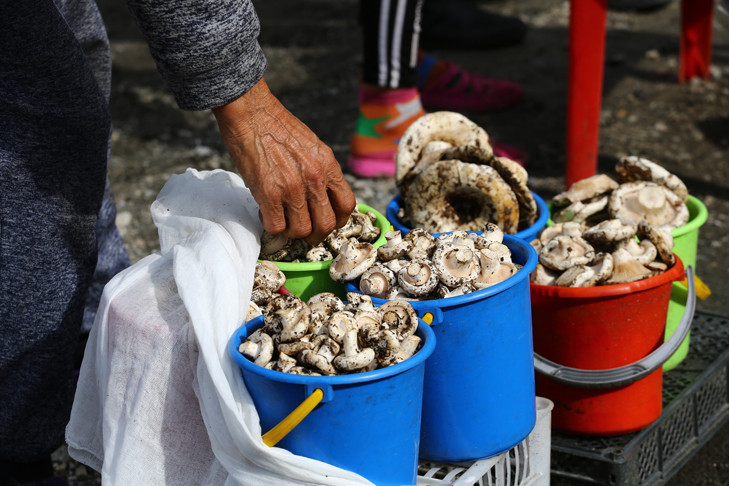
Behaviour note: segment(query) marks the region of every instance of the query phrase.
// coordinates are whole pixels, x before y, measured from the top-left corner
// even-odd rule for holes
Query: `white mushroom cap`
[[[476,252],[476,256],[479,262],[480,270],[476,277],[471,283],[474,289],[479,290],[492,286],[505,280],[516,273],[520,268],[510,261],[502,262],[500,256],[494,251],[487,249],[482,249]]]
[[[340,252],[333,261],[329,269],[330,278],[338,282],[347,282],[355,279],[363,274],[370,266],[374,264],[377,258],[377,251],[371,243],[365,242],[359,242],[354,239],[350,239],[340,248]]]
[[[440,246],[439,244],[433,256],[433,264],[438,272],[440,281],[452,288],[471,282],[479,275],[480,269],[479,259],[475,250],[465,246]]]
[[[277,291],[285,285],[286,277],[282,270],[272,261],[264,260],[256,262],[254,278],[254,287],[263,287],[273,292]]]
[[[606,284],[628,283],[652,276],[653,272],[638,262],[627,250],[621,248],[616,250],[612,253],[613,261],[613,271],[609,279],[606,280]]]
[[[400,349],[397,358],[397,362],[401,362],[413,356],[417,350],[421,342],[421,338],[415,335],[411,335],[406,338],[400,343]]]
[[[618,183],[607,175],[602,174],[598,174],[593,176],[577,181],[571,185],[568,190],[553,197],[552,202],[555,207],[562,207],[578,201],[582,201],[596,197],[605,194],[609,193],[618,187]]]
[[[408,189],[404,185],[406,177],[419,161],[425,148],[432,142],[439,141],[455,146],[460,145],[471,145],[483,148],[491,152],[488,135],[484,129],[461,114],[447,111],[440,111],[423,115],[408,127],[401,138],[398,147],[396,157],[396,182],[402,194],[406,194]],[[441,144],[437,147],[441,148],[445,146]]]
[[[456,230],[480,230],[488,222],[494,222],[506,233],[514,234],[517,230],[519,223],[519,205],[515,194],[507,182],[490,166],[467,163],[455,160],[443,160],[432,164],[420,173],[413,182],[408,193],[404,195],[406,211],[412,224],[433,233],[446,232]]]
[[[556,279],[560,276],[561,272],[559,271],[553,270],[546,267],[539,262],[530,276],[530,282],[534,284],[539,285],[551,286],[555,285]]]
[[[606,195],[582,201],[576,201],[557,211],[552,218],[555,222],[567,222],[584,223],[592,217],[605,209],[608,204],[609,197]]]
[[[658,255],[656,247],[649,239],[645,239],[638,243],[635,238],[631,237],[617,243],[616,249],[620,248],[624,248],[638,261],[643,265],[647,265],[654,261]]]
[[[366,348],[360,351],[358,344],[357,329],[348,330],[343,339],[343,347],[344,353],[337,356],[333,361],[334,366],[339,369],[347,371],[353,371],[367,367],[375,358],[375,351],[371,348]]]
[[[331,260],[335,257],[325,244],[320,244],[312,247],[306,252],[306,258],[305,256],[307,262],[318,262]]]
[[[611,193],[608,208],[611,217],[637,224],[642,220],[647,220],[651,225],[658,226],[666,225],[670,228],[675,228],[687,224],[689,217],[688,209],[677,195],[665,187],[652,182],[629,182],[621,185]]]
[[[361,291],[368,295],[383,299],[387,298],[392,288],[397,283],[397,278],[394,272],[382,264],[375,264],[364,272],[360,279],[359,287]]]
[[[674,240],[670,231],[661,227],[656,227],[650,224],[646,221],[641,221],[638,225],[638,237],[642,239],[647,239],[651,241],[655,247],[661,260],[669,266],[672,266],[675,262],[675,256],[673,253]]]
[[[313,295],[308,299],[307,303],[311,310],[312,314],[312,318],[319,315],[324,320],[328,319],[333,313],[344,309],[344,304],[333,292],[323,292]]]
[[[482,232],[480,236],[486,239],[486,240],[495,241],[499,243],[503,243],[504,234],[502,230],[494,223],[488,221],[484,227]]]
[[[303,363],[314,368],[325,375],[335,375],[336,371],[330,362],[325,356],[314,351],[314,350],[307,349],[299,352],[299,360]]]
[[[417,314],[412,306],[409,302],[402,300],[392,300],[385,303],[377,309],[382,318],[382,323],[384,328],[392,330],[396,332],[399,339],[402,340],[415,333],[418,327],[419,319]]]
[[[247,338],[247,340],[240,344],[238,348],[239,352],[259,366],[266,366],[272,359],[274,350],[272,337],[260,329],[258,329]]]
[[[401,231],[397,230],[386,232],[385,237],[387,242],[377,249],[378,257],[380,261],[385,262],[403,257],[406,254],[410,247],[410,242],[402,239]]]
[[[289,342],[304,336],[308,331],[311,318],[311,310],[308,305],[292,294],[280,295],[277,294],[267,305],[264,311],[265,321],[264,330],[272,330],[279,334],[282,342]]]
[[[282,234],[274,234],[264,231],[261,237],[261,243],[260,258],[264,260],[280,261],[285,258],[291,245],[291,241]]]
[[[553,238],[559,235],[572,236],[581,236],[586,227],[586,226],[580,223],[570,222],[566,222],[562,223],[557,223],[551,226],[549,226],[543,229],[539,237],[542,244],[546,243]]]
[[[389,366],[398,362],[397,360],[400,350],[400,341],[397,335],[394,331],[387,329],[380,331],[376,345],[373,349],[379,366],[384,367]]]
[[[624,240],[635,236],[637,229],[637,224],[635,224],[617,219],[607,219],[583,231],[582,237],[594,245],[603,245]]]
[[[327,329],[329,336],[337,342],[341,344],[346,333],[348,331],[352,329],[356,329],[356,323],[353,312],[347,311],[340,311],[332,314],[327,324]]]
[[[550,269],[562,271],[572,266],[579,265],[583,265],[591,262],[595,254],[593,247],[581,237],[577,236],[573,236],[559,235],[546,242],[539,254],[539,262]]]
[[[257,317],[262,315],[262,311],[261,310],[257,304],[251,300],[250,302],[249,300],[249,308],[247,312],[246,318],[246,322],[247,322]]]
[[[424,259],[416,259],[411,261],[399,271],[397,276],[400,287],[411,296],[419,297],[427,295],[435,288],[438,282],[438,272],[432,262]]]
[[[613,271],[613,259],[610,253],[601,252],[596,255],[592,263],[588,265],[580,265],[571,267],[563,272],[556,280],[554,284],[558,286],[583,287],[595,286],[609,278]]]
[[[644,181],[651,181],[666,187],[676,194],[685,204],[690,196],[684,183],[675,175],[671,173],[663,167],[656,163],[647,159],[635,156],[628,156],[623,158],[617,163],[615,168],[621,182]]]
[[[435,248],[435,239],[433,235],[422,228],[414,228],[405,235],[404,239],[410,246],[407,252],[407,256],[412,259],[430,259]]]

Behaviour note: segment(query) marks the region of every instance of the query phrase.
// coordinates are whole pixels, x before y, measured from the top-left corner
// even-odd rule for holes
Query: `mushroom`
[[[329,269],[329,274],[332,279],[338,282],[344,282],[353,280],[362,275],[371,265],[375,263],[377,256],[377,252],[375,248],[371,243],[365,242],[360,242],[352,238],[345,243],[340,249],[339,253],[334,259]]]
[[[683,225],[688,222],[689,215],[687,207],[679,197],[669,189],[653,182],[629,182],[622,184],[611,193],[608,210],[612,217],[636,224],[645,219],[652,225],[657,226],[665,225],[670,228],[675,228]]]
[[[251,292],[251,301],[259,306],[263,306],[267,305],[270,300],[274,297],[275,293],[269,289],[261,286],[257,287],[254,286]]]
[[[350,329],[345,334],[343,338],[343,347],[344,353],[334,358],[333,363],[336,368],[346,371],[353,371],[367,367],[375,358],[375,351],[371,348],[366,348],[359,350],[357,333],[357,329]]]
[[[462,285],[453,289],[444,284],[440,283],[432,293],[433,297],[437,299],[442,299],[464,295],[472,292],[476,289],[470,284],[471,283]]]
[[[604,283],[611,284],[628,283],[652,276],[653,272],[644,266],[639,262],[625,249],[619,248],[612,253],[613,263],[613,270],[611,275]]]
[[[644,181],[651,181],[666,187],[676,194],[685,204],[688,200],[689,196],[688,191],[684,183],[676,176],[658,164],[647,159],[635,156],[628,156],[620,159],[615,168],[621,182]]]
[[[500,227],[493,222],[488,222],[484,227],[482,232],[480,236],[484,239],[501,243],[503,242],[504,234]]]
[[[548,268],[540,263],[538,263],[530,276],[530,281],[537,285],[541,285],[550,286],[555,285],[556,280],[561,274],[561,272]]]
[[[405,235],[404,239],[410,246],[410,247],[406,254],[411,259],[429,259],[431,256],[435,248],[435,239],[433,235],[422,228],[414,228]]]
[[[476,249],[476,239],[474,234],[463,230],[456,230],[452,232],[441,234],[436,240],[436,252],[441,248],[441,252],[445,248],[455,248],[460,247],[472,249]]]
[[[439,279],[438,272],[435,267],[430,261],[423,259],[416,259],[411,261],[406,265],[401,268],[397,275],[398,282],[401,288],[410,295],[418,297],[428,295],[436,286]]]
[[[375,356],[379,367],[384,367],[389,366],[398,362],[397,360],[400,349],[400,341],[395,331],[386,329],[379,332],[378,339],[373,349],[375,352]]]
[[[572,266],[579,265],[583,265],[589,263],[594,257],[595,252],[592,246],[580,236],[559,235],[546,242],[539,254],[539,262],[550,269],[562,271]]]
[[[306,253],[306,261],[311,262],[318,262],[331,260],[335,257],[325,244],[319,244],[310,248]]]
[[[487,249],[482,249],[476,252],[476,257],[479,263],[480,271],[471,282],[474,289],[479,290],[492,286],[507,279],[518,271],[519,267],[510,261],[501,261],[501,257],[494,251]]]
[[[336,371],[329,360],[327,360],[326,356],[322,355],[311,349],[307,349],[299,352],[299,358],[301,362],[316,369],[325,375],[335,375]]]
[[[273,356],[274,349],[273,340],[270,335],[265,332],[261,329],[258,329],[251,334],[244,342],[239,345],[238,351],[251,361],[260,366],[264,366],[270,362]]]
[[[286,276],[280,268],[273,261],[264,260],[256,262],[253,287],[263,287],[273,292],[277,291],[284,286],[286,280]]]
[[[386,232],[385,235],[386,243],[377,249],[378,259],[383,262],[385,262],[403,257],[406,254],[410,247],[409,242],[402,240],[401,231],[397,230]]]
[[[279,349],[278,360],[272,363],[271,364],[271,369],[286,373],[290,373],[291,369],[297,366],[297,361],[293,358],[285,353],[283,353]]]
[[[381,264],[374,264],[361,275],[359,289],[366,294],[383,299],[387,298],[397,280],[395,273],[385,266]]]
[[[483,148],[492,153],[488,135],[485,130],[461,114],[448,111],[440,111],[421,116],[407,128],[400,140],[396,156],[396,182],[401,194],[408,194],[409,185],[412,180],[411,173],[420,159],[425,147],[432,142],[439,141],[446,143],[452,146],[463,145],[470,145]],[[437,151],[446,146],[441,143],[436,149],[431,151]]]
[[[610,277],[613,271],[613,259],[611,253],[599,252],[595,257],[592,263],[587,265],[579,265],[569,268],[556,278],[554,285],[566,287],[585,287],[597,285]]]
[[[639,243],[631,235],[631,237],[619,242],[615,248],[624,248],[638,261],[642,264],[647,266],[648,265],[655,260],[658,254],[656,247],[649,239],[644,239]]]
[[[558,208],[566,206],[572,203],[594,198],[611,192],[619,186],[617,182],[608,176],[603,174],[599,174],[580,180],[572,184],[568,190],[554,196],[552,200],[553,205]]]
[[[303,336],[308,332],[311,316],[311,309],[302,301],[297,297],[292,294],[278,295],[269,302],[264,311],[265,321],[264,329],[271,330],[280,335],[281,342],[290,342]]]
[[[629,222],[623,221],[619,219],[607,219],[583,231],[582,235],[584,239],[594,245],[602,246],[621,241],[634,236],[637,230],[637,225]]]
[[[360,227],[359,240],[373,243],[380,237],[381,229],[374,224],[374,213],[363,213],[356,210],[349,217]]]
[[[484,227],[487,222],[494,222],[506,233],[516,233],[519,222],[519,207],[517,199],[509,184],[490,166],[467,163],[456,160],[443,160],[432,164],[422,171],[413,182],[405,202],[406,210],[413,225],[423,228],[430,232],[445,232],[459,229],[468,230],[478,230]]]
[[[378,309],[378,313],[380,314],[383,328],[395,331],[399,339],[402,340],[415,333],[418,327],[419,319],[417,314],[412,306],[407,301],[401,300],[391,300],[381,305]]]
[[[403,361],[413,356],[417,350],[421,342],[421,338],[413,334],[407,337],[401,341],[399,350],[397,358],[398,363]]]
[[[356,324],[353,313],[349,311],[343,310],[332,314],[328,322],[327,329],[329,335],[337,342],[341,344],[346,333],[347,332],[352,329],[356,329]]]
[[[246,322],[247,322],[257,317],[262,315],[262,312],[258,305],[252,300],[250,301],[249,302],[249,306],[246,317]]]
[[[288,251],[291,246],[291,240],[290,240],[282,234],[274,234],[264,231],[261,237],[261,243],[260,258],[264,260],[280,261],[288,255]]]
[[[582,236],[583,232],[586,228],[584,224],[572,222],[563,222],[554,224],[543,229],[539,237],[542,244],[546,243],[550,240],[559,235],[572,236]]]
[[[675,256],[673,253],[673,249],[674,243],[672,235],[669,230],[653,226],[644,220],[639,223],[637,233],[638,237],[642,239],[647,239],[651,241],[655,247],[661,260],[670,267],[675,263]]]
[[[439,245],[433,255],[433,264],[438,272],[440,281],[452,288],[471,282],[479,275],[480,267],[479,259],[473,249],[463,246],[453,246]]]
[[[583,201],[576,201],[561,209],[555,212],[552,219],[556,222],[565,222],[569,221],[579,223],[584,223],[592,217],[605,209],[608,204],[609,196],[601,196],[595,198]]]
[[[498,174],[510,187],[517,199],[519,206],[519,228],[527,227],[533,224],[537,216],[537,204],[527,185],[528,177],[527,171],[518,163],[505,157],[497,157],[488,149],[471,145],[461,145],[449,149],[441,154],[440,160],[455,160],[480,165],[487,165],[493,168]]]

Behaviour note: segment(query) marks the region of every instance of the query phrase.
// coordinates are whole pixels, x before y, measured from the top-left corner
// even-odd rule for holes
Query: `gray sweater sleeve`
[[[217,107],[234,100],[245,93],[261,79],[266,67],[266,60],[257,39],[260,29],[259,21],[251,0],[127,0],[128,5],[146,39],[158,69],[174,96],[180,108],[188,110],[199,110]]]

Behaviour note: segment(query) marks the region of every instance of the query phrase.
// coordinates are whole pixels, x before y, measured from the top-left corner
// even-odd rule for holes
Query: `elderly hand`
[[[262,223],[265,230],[273,234],[281,233],[290,238],[303,238],[312,245],[323,240],[331,231],[344,225],[355,207],[356,200],[331,150],[302,122],[287,110],[269,90],[265,80],[261,79],[249,92],[229,104],[213,109],[224,142],[246,184],[259,205]]]

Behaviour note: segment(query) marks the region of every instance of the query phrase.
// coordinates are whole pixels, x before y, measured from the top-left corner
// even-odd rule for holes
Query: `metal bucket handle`
[[[582,388],[606,388],[624,386],[631,384],[643,378],[661,367],[678,349],[688,334],[694,317],[696,298],[693,269],[690,265],[685,269],[688,282],[688,294],[685,310],[678,326],[669,339],[664,342],[661,346],[645,357],[631,364],[616,368],[597,370],[588,370],[568,367],[550,361],[534,352],[534,364],[536,371],[559,383]]]

